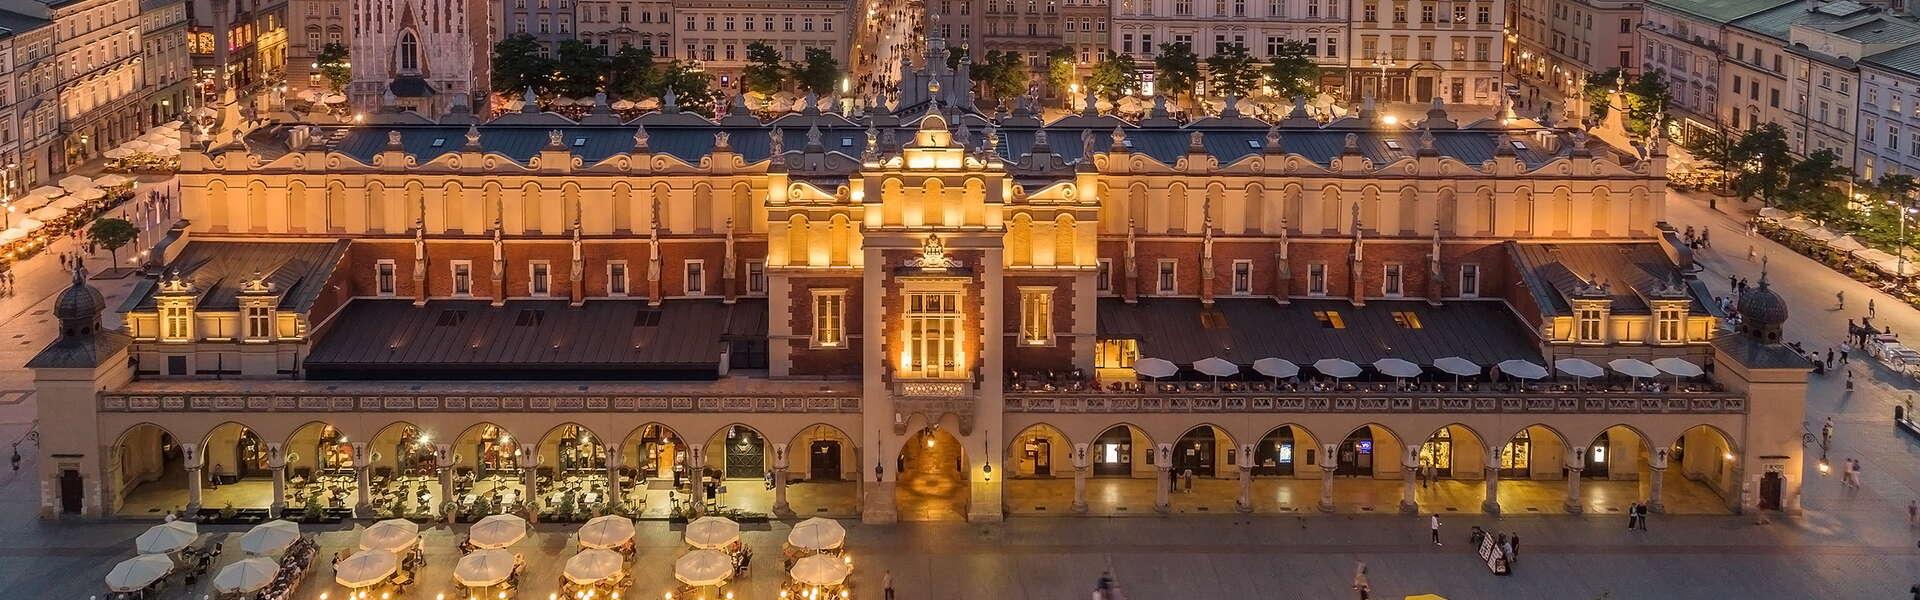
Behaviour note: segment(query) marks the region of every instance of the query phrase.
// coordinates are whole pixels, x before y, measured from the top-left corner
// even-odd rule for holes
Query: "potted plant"
[[[231,502],[227,502],[218,512],[218,518],[222,521],[230,521],[234,519],[239,512]]]

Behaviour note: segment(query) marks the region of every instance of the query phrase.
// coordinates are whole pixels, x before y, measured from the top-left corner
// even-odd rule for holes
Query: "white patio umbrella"
[[[1554,366],[1558,371],[1581,379],[1599,377],[1604,375],[1604,370],[1590,361],[1578,358],[1564,358],[1555,361]]]
[[[635,103],[630,100],[623,99],[614,101],[610,104],[610,108],[617,110],[629,110],[635,107]]]
[[[26,211],[41,207],[48,204],[53,200],[50,198],[30,194],[11,201],[10,205],[16,212],[21,211]]]
[[[373,549],[397,552],[408,549],[418,542],[418,525],[406,519],[389,519],[374,523],[362,533],[359,543],[361,549]]]
[[[802,558],[796,561],[790,572],[791,576],[800,584],[812,586],[829,586],[842,584],[852,571],[852,566],[842,559],[829,555],[820,554]]]
[[[1357,376],[1361,373],[1361,367],[1351,361],[1344,359],[1331,358],[1317,360],[1313,364],[1314,369],[1324,375],[1340,379]]]
[[[1675,384],[1678,385],[1680,379],[1700,376],[1705,372],[1700,366],[1684,359],[1673,357],[1655,359],[1651,364],[1661,371],[1675,376]]]
[[[44,226],[44,221],[32,218],[24,218],[15,223],[15,227],[19,229],[30,233]]]
[[[576,584],[589,585],[614,576],[619,573],[624,564],[624,559],[619,553],[604,549],[587,549],[569,558],[564,565],[563,574],[568,580]]]
[[[523,540],[527,534],[527,523],[522,517],[506,514],[499,514],[484,517],[470,528],[470,541],[476,548],[487,549],[505,548]]]
[[[283,551],[300,538],[299,524],[286,520],[274,520],[254,527],[240,537],[241,549],[248,554],[257,555],[273,555]]]
[[[156,128],[177,130],[184,126],[184,122],[180,120],[171,120],[158,126]]]
[[[1499,362],[1496,366],[1500,373],[1524,380],[1534,380],[1546,377],[1548,373],[1546,368],[1526,360],[1515,359]]]
[[[1464,376],[1475,376],[1482,373],[1482,368],[1477,364],[1467,359],[1456,356],[1449,356],[1434,360],[1432,364],[1437,369],[1457,377]]]
[[[86,188],[95,187],[93,180],[88,177],[77,175],[70,175],[59,180],[58,185],[70,192],[78,191]]]
[[[23,238],[27,235],[27,231],[17,228],[8,228],[0,232],[0,243],[5,243],[15,241]]]
[[[149,141],[141,139],[136,139],[124,143],[119,147],[134,154],[155,153],[162,145],[157,141]]]
[[[112,159],[123,159],[132,156],[136,152],[123,147],[117,147],[106,150],[102,154],[105,158]]]
[[[1289,378],[1297,376],[1299,372],[1299,366],[1288,360],[1277,358],[1264,358],[1256,360],[1251,367],[1258,373],[1277,379],[1282,378]]]
[[[1482,373],[1482,369],[1478,364],[1464,358],[1456,356],[1448,356],[1433,360],[1432,364],[1435,368],[1454,376],[1454,384],[1458,386],[1460,377],[1467,376],[1476,376]]]
[[[1164,359],[1154,358],[1142,358],[1135,361],[1134,369],[1137,375],[1156,379],[1175,375],[1178,371],[1177,365]]]
[[[322,94],[320,90],[316,88],[306,88],[297,93],[297,97],[308,102],[317,102],[320,98]]]
[[[578,534],[580,546],[592,549],[603,549],[616,547],[632,539],[635,534],[635,528],[631,519],[617,515],[604,515],[590,520],[581,527]]]
[[[125,175],[115,173],[101,176],[95,180],[98,185],[105,187],[116,187],[128,185],[135,182],[134,179]]]
[[[1216,357],[1209,357],[1195,362],[1193,366],[1198,372],[1216,377],[1230,376],[1239,373],[1239,367],[1230,361]]]
[[[176,520],[151,527],[136,538],[136,550],[144,554],[162,554],[177,551],[186,547],[197,537],[197,526],[192,522]]]
[[[57,199],[53,199],[47,203],[48,207],[66,210],[77,208],[85,204],[85,200],[75,195],[68,195]]]
[[[45,221],[57,219],[63,217],[68,210],[57,206],[46,206],[28,213],[29,218]]]
[[[1652,365],[1641,360],[1630,358],[1621,358],[1609,361],[1608,366],[1617,372],[1635,379],[1657,377],[1661,372]]]
[[[348,100],[344,95],[335,93],[337,94],[328,94],[322,98],[322,102],[328,104],[337,104],[346,102]]]
[[[71,199],[76,202],[75,207],[86,202],[100,199],[106,197],[105,189],[97,188],[86,188],[73,195],[55,201],[56,205]]]
[[[685,541],[696,548],[709,549],[717,549],[724,548],[740,539],[740,525],[728,518],[713,516],[706,516],[689,523],[685,531]]]
[[[839,547],[844,543],[846,532],[843,526],[836,521],[818,517],[814,517],[795,525],[788,537],[788,543],[798,548],[816,551],[830,550]]]
[[[378,549],[359,551],[334,565],[337,583],[348,588],[362,588],[378,584],[397,571],[399,564],[398,558],[393,552]]]
[[[65,189],[53,186],[39,186],[28,193],[31,195],[49,198],[57,198],[67,193]]]
[[[1384,358],[1371,363],[1375,369],[1384,374],[1398,379],[1418,377],[1422,372],[1421,367],[1409,361],[1397,358]]]
[[[105,577],[105,583],[112,592],[134,592],[142,589],[170,573],[174,567],[173,559],[163,554],[143,554],[116,564]]]
[[[213,591],[222,594],[242,594],[254,592],[263,589],[273,582],[280,569],[278,563],[272,559],[261,557],[252,557],[227,565],[220,570],[213,580]]]
[[[681,556],[675,561],[674,570],[676,579],[688,585],[698,587],[716,585],[727,582],[733,572],[732,560],[727,554],[711,549],[696,549]]]
[[[454,569],[454,577],[457,583],[470,587],[483,587],[497,585],[505,581],[512,575],[515,564],[515,558],[511,552],[501,549],[482,549],[470,553],[460,558]]]

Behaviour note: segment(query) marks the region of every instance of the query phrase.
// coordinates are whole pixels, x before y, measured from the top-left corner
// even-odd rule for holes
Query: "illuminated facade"
[[[1752,315],[1753,332],[1722,332],[1719,308],[1681,270],[1691,257],[1662,224],[1665,156],[1639,160],[1588,149],[1582,136],[1499,113],[1463,124],[1438,105],[1417,126],[1391,125],[1370,111],[1325,125],[1297,114],[1270,124],[1230,113],[1180,126],[1159,112],[1138,123],[1086,112],[1044,124],[1023,110],[995,120],[968,108],[961,76],[936,67],[910,76],[893,114],[847,115],[809,111],[766,122],[738,111],[715,122],[668,106],[626,123],[601,105],[581,121],[529,111],[468,125],[388,113],[355,128],[285,128],[285,151],[229,145],[182,157],[183,218],[129,302],[125,331],[84,334],[85,310],[64,313],[76,329],[37,359],[48,453],[71,437],[81,459],[47,462],[48,490],[46,512],[111,513],[153,472],[125,459],[159,428],[197,448],[186,469],[232,464],[235,431],[258,437],[278,492],[293,448],[311,445],[316,423],[337,430],[359,454],[394,443],[399,430],[460,440],[483,425],[525,440],[520,456],[547,454],[538,432],[573,426],[602,441],[607,472],[645,468],[668,437],[688,440],[688,460],[728,479],[776,474],[774,511],[787,510],[788,479],[846,482],[858,514],[876,523],[932,515],[998,520],[1011,494],[1071,477],[1078,510],[1090,477],[1156,487],[1164,511],[1170,469],[1241,481],[1243,509],[1253,482],[1322,481],[1321,509],[1341,501],[1335,471],[1407,483],[1402,510],[1415,510],[1414,467],[1444,454],[1450,476],[1498,489],[1502,476],[1565,483],[1568,510],[1580,511],[1581,469],[1623,480],[1652,476],[1655,503],[1669,464],[1727,508],[1796,508],[1803,363],[1764,334],[1786,316]],[[1713,367],[1712,382],[1671,389],[1482,383],[1302,382],[1186,374],[1155,383],[1135,379],[1133,366],[1150,356],[1193,370],[1213,355],[1249,373],[1259,358],[1434,361],[1451,353],[1486,368],[1504,360],[1678,358]],[[433,444],[414,442],[354,462],[359,480]],[[440,468],[472,468],[474,444],[453,442]]]

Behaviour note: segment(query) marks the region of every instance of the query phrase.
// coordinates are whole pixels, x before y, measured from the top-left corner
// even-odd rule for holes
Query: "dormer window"
[[[1680,343],[1685,341],[1683,323],[1685,311],[1679,307],[1668,306],[1659,308],[1655,311],[1656,325],[1656,343]]]
[[[254,341],[267,341],[271,339],[273,330],[272,324],[273,318],[271,306],[263,305],[254,305],[245,308],[246,339]]]
[[[1600,343],[1604,342],[1603,331],[1604,316],[1602,310],[1598,308],[1583,308],[1576,311],[1576,341],[1582,343]]]
[[[169,341],[188,341],[191,333],[190,324],[191,315],[189,306],[185,303],[165,305],[160,309],[162,324],[162,339]]]
[[[398,57],[399,70],[404,73],[417,73],[419,68],[418,39],[412,31],[408,30],[401,33],[398,46]]]

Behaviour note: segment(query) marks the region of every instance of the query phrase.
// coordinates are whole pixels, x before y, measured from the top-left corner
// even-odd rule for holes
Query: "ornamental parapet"
[[[247,395],[204,393],[148,394],[103,393],[98,396],[100,412],[408,412],[575,412],[796,413],[860,413],[860,396],[628,396],[606,395],[456,395],[430,394],[332,395]]]
[[[1005,396],[1005,411],[1033,413],[1164,413],[1312,412],[1335,413],[1515,413],[1540,414],[1625,413],[1746,413],[1749,405],[1745,396],[1725,392],[1656,394],[1640,393],[1600,393],[1577,395],[1494,395],[1458,394],[1413,396],[1381,394],[1328,393],[1267,396],[1207,396],[1055,392],[1009,392]]]

